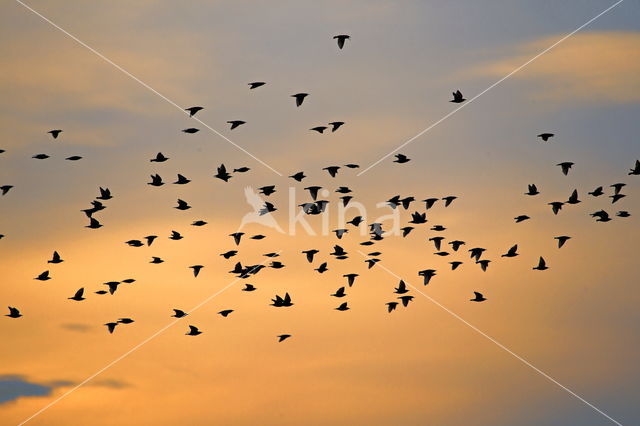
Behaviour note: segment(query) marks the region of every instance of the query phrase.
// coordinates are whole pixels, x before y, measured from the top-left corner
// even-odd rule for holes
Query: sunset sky
[[[631,425],[640,423],[639,257],[640,177],[627,175],[640,155],[640,3],[625,0],[497,85],[491,86],[617,2],[613,0],[370,1],[84,1],[4,0],[0,8],[0,185],[14,185],[0,200],[0,309],[18,307],[23,318],[0,317],[0,424],[69,425]],[[368,247],[365,224],[337,240],[339,186],[348,186],[369,223],[396,213],[405,227],[413,211],[425,212],[424,198],[458,196],[447,209],[440,200],[406,239],[393,234]],[[250,222],[238,247],[230,236],[254,210],[245,195],[264,185],[276,185],[277,193],[263,198],[278,207],[269,220],[283,231]],[[289,226],[312,184],[330,190],[319,197],[331,201],[325,215],[306,217],[309,228]],[[99,194],[98,187],[108,187],[114,195],[95,216],[104,226],[91,230],[83,212]],[[388,314],[386,307],[401,277],[411,286],[412,303]],[[273,261],[285,263],[285,269],[267,268],[246,280],[228,273],[238,261],[247,266]],[[250,167],[226,183],[213,177],[222,162],[229,168]],[[576,188],[582,202],[553,214],[548,202],[565,201]],[[408,210],[379,205],[395,195],[417,198]],[[483,258],[492,261],[485,273],[468,256],[472,247],[487,248]],[[112,295],[96,295],[105,282],[135,278]],[[329,296],[346,283],[344,273],[360,274],[343,300]],[[270,307],[271,298],[289,291],[296,305],[287,309]],[[402,165],[384,157],[427,128],[423,134],[398,151],[412,160]],[[338,131],[319,134],[308,129],[334,121],[346,122]],[[132,248],[124,241],[158,235],[151,247]],[[439,234],[450,256],[439,257],[428,239]],[[109,333],[103,324],[124,317],[136,320]],[[322,167],[358,163],[359,169],[342,168],[334,179]],[[621,182],[626,197],[611,205],[612,185]],[[589,214],[604,208],[613,221],[599,224]],[[381,251],[380,263],[368,270],[365,261],[371,251]],[[329,255],[337,243],[350,253],[345,261]],[[417,270],[438,270],[426,288]],[[178,109],[203,105],[195,121]],[[460,89],[468,104],[451,104],[451,92]],[[314,248],[321,251],[311,265],[300,251]],[[158,188],[146,185],[157,172],[167,184]],[[520,256],[509,259],[500,256],[516,243]],[[566,177],[556,164],[567,161],[576,163]],[[193,206],[187,212],[174,209],[178,197]],[[290,94],[310,93],[299,109]],[[171,317],[174,307],[191,313],[178,321]],[[457,253],[446,243],[456,239],[467,242]],[[186,185],[173,185],[179,172],[193,181]],[[185,337],[189,325],[197,325],[204,334]],[[350,34],[342,50],[331,37]],[[149,162],[159,151],[171,159],[163,163]],[[300,183],[286,177],[300,171],[309,176]],[[84,286],[85,301],[67,300]],[[550,270],[533,271],[542,255]],[[573,237],[559,250],[554,236]],[[180,242],[167,239],[173,229],[185,236]],[[545,131],[556,135],[546,143],[535,136]],[[56,249],[65,262],[47,264]],[[321,275],[313,269],[326,260],[329,270]],[[53,128],[65,130],[55,141],[47,132]],[[236,249],[239,255],[226,260],[219,254]],[[188,266],[205,265],[196,279]],[[476,290],[489,300],[470,303]],[[534,182],[541,194],[523,195]],[[448,263],[456,259],[465,263],[454,272]],[[254,293],[240,291],[247,282],[258,288]],[[230,132],[229,120],[247,122]],[[196,135],[180,132],[189,126],[201,129]],[[525,214],[532,218],[516,225],[514,217]],[[166,260],[162,265],[149,264],[153,255]],[[601,198],[586,194],[603,185]],[[429,230],[437,223],[448,228],[443,233]],[[48,269],[50,281],[33,280]],[[195,219],[209,222],[205,227],[190,226]],[[253,80],[268,84],[249,91]],[[216,312],[234,309],[226,319]],[[350,311],[334,310],[345,301]],[[280,333],[293,336],[278,344]]]

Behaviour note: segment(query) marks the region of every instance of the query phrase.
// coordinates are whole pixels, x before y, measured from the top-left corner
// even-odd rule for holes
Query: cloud
[[[30,396],[49,396],[54,388],[50,386],[27,382],[22,376],[16,375],[6,375],[4,376],[0,376],[0,405],[17,399],[21,397]]]
[[[533,98],[547,100],[586,101],[612,103],[631,103],[640,101],[640,32],[591,32],[576,34],[540,57],[515,74],[511,78],[531,81],[533,85]],[[501,77],[509,73],[557,41],[562,36],[556,35],[535,40],[512,48],[514,52],[507,58],[479,66],[471,71],[475,75]]]

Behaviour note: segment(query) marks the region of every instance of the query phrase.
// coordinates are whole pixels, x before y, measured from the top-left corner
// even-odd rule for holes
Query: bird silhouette
[[[326,126],[318,126],[314,127],[309,129],[309,130],[319,132],[317,133],[323,134],[324,130],[328,129],[327,128]]]
[[[90,219],[90,224],[87,226],[85,227],[92,229],[97,229],[103,226],[98,220],[92,217]]]
[[[130,324],[134,322],[134,320],[130,318],[121,318],[117,320],[118,323],[123,324]]]
[[[414,297],[410,295],[404,295],[397,298],[401,300],[403,306],[406,307],[408,306],[409,302],[413,300]]]
[[[179,210],[187,210],[191,208],[191,207],[186,201],[179,199],[178,198],[177,203],[178,205],[175,207],[173,207]]]
[[[229,309],[227,310],[223,310],[217,313],[224,317],[226,318],[230,313],[234,312],[234,310]]]
[[[554,237],[554,239],[558,240],[558,248],[562,248],[564,245],[571,237],[567,236],[556,236],[558,237]]]
[[[241,125],[245,124],[247,122],[240,120],[230,120],[232,121],[227,121],[228,124],[231,124],[230,130],[233,130]]]
[[[252,83],[248,83],[250,89],[254,89],[262,86],[266,84],[265,82],[250,82]]]
[[[404,281],[402,280],[400,280],[398,287],[397,287],[394,289],[394,293],[399,294],[404,294],[408,292],[409,291],[406,287],[406,285]]]
[[[600,196],[604,194],[603,188],[602,186],[598,186],[594,191],[590,192],[588,192],[588,194],[593,196],[596,197]]]
[[[272,299],[273,304],[272,302],[271,306],[278,307],[288,307],[293,306],[289,293],[287,292],[283,298],[277,295],[276,295],[274,299]]]
[[[344,122],[340,121],[336,121],[332,122],[327,123],[332,126],[332,127],[331,131],[334,132],[340,128],[341,126],[345,124]]]
[[[323,273],[327,271],[328,270],[327,263],[328,262],[324,262],[320,264],[319,267],[314,269],[316,271],[320,273]]]
[[[34,279],[41,281],[46,281],[51,279],[50,275],[48,270],[45,271],[41,273],[36,277]]]
[[[205,267],[202,265],[194,265],[188,267],[193,270],[194,277],[197,277],[199,274],[201,269]]]
[[[181,131],[188,134],[193,134],[198,132],[200,130],[197,128],[186,128]]]
[[[22,316],[18,308],[13,307],[9,306],[8,308],[9,310],[9,314],[4,315],[11,318],[18,318]]]
[[[155,158],[150,159],[150,162],[166,162],[169,158],[165,156],[160,152],[158,152]]]
[[[455,91],[457,92],[453,92],[453,99],[449,102],[457,103],[461,103],[467,100],[463,97],[463,95],[460,91],[460,90]]]
[[[186,108],[185,111],[189,112],[189,116],[192,117],[197,113],[205,108],[198,106],[194,106],[192,107]]]
[[[403,164],[408,162],[412,160],[408,158],[408,157],[402,154],[397,154],[395,155],[396,159],[393,162],[400,164]]]
[[[179,309],[175,309],[174,307],[173,312],[174,310],[174,315],[171,317],[180,318],[187,316],[188,314],[183,311]]]
[[[526,215],[520,215],[514,218],[516,223],[519,223],[526,220],[530,219],[530,217]]]
[[[569,198],[567,202],[569,204],[577,204],[581,202],[578,198],[578,194],[577,190],[574,190]]]
[[[198,327],[191,325],[189,325],[189,332],[186,333],[186,335],[196,336],[197,335],[202,334],[202,333],[198,328]]]
[[[108,188],[104,188],[100,187],[99,189],[100,193],[100,196],[97,197],[98,200],[108,200],[112,198],[113,198],[111,192]]]
[[[627,196],[625,194],[617,193],[615,194],[608,197],[611,198],[612,198],[612,204]]]
[[[217,169],[217,174],[213,176],[215,177],[222,180],[226,182],[232,177],[228,172],[227,174],[226,168],[224,164],[221,164]]]
[[[398,302],[388,302],[385,304],[387,307],[387,312],[390,313],[395,310],[398,304]]]
[[[171,235],[170,235],[169,239],[174,240],[180,240],[184,238],[179,232],[175,231],[171,231]]]
[[[57,251],[54,251],[52,257],[52,259],[47,261],[47,263],[56,264],[62,263],[64,260],[62,259]]]
[[[153,175],[151,175],[151,177],[152,181],[147,183],[149,185],[157,187],[164,185],[164,183],[162,180],[161,176],[157,174]]]
[[[541,270],[539,271],[547,270],[548,268],[546,265],[546,263],[543,257],[541,256],[539,259],[538,265],[532,268],[534,270]]]
[[[332,178],[335,178],[336,174],[337,176],[338,171],[340,168],[340,166],[327,166],[329,167],[325,167],[321,170],[326,170]]]
[[[267,185],[269,186],[265,186],[258,188],[260,194],[262,194],[266,196],[268,196],[276,192],[275,185]]]
[[[31,157],[35,159],[41,159],[39,160],[50,158],[50,156],[46,154],[37,154]]]
[[[463,264],[463,262],[457,261],[448,262],[451,264],[451,269],[452,271],[457,269],[459,266]]]
[[[607,222],[611,220],[611,219],[609,215],[606,211],[602,210],[601,210],[591,214],[592,217],[597,217],[596,221],[599,222]]]
[[[629,212],[625,211],[618,211],[616,214],[616,216],[623,218],[626,218],[631,216]]]
[[[340,287],[335,293],[330,295],[331,296],[339,298],[344,297],[346,296],[345,289],[345,287]]]
[[[248,284],[248,282],[242,290],[243,291],[247,292],[251,292],[256,290],[256,287],[251,284]]]
[[[536,185],[534,184],[529,184],[528,187],[528,192],[524,193],[527,195],[532,196],[539,194],[539,192]]]
[[[306,176],[305,176],[304,172],[300,171],[302,172],[298,172],[293,175],[289,176],[291,178],[297,181],[297,182],[301,182]]]
[[[65,158],[65,160],[72,161],[77,161],[83,158],[82,156],[81,156],[76,155],[72,156]]]
[[[436,270],[430,269],[425,269],[427,270],[422,270],[418,272],[418,276],[422,276],[423,278],[423,285],[428,285],[430,281],[433,277],[437,275]]]
[[[13,185],[2,185],[4,186],[0,186],[0,191],[2,191],[2,194],[3,196],[7,194],[12,187],[13,189]]]
[[[83,296],[84,292],[84,288],[81,288],[75,292],[74,296],[68,298],[69,300],[80,301],[85,300],[85,298]]]
[[[315,253],[316,254],[319,253],[319,250],[313,249],[308,250],[302,251],[306,256],[307,261],[312,264]]]
[[[341,304],[334,310],[342,311],[346,311],[350,309],[348,305],[348,302],[345,302]]]
[[[339,49],[343,49],[344,45],[346,40],[350,39],[350,36],[345,34],[341,34],[341,35],[332,36],[334,37],[332,38],[337,40],[337,44],[339,48]]]
[[[111,322],[103,324],[107,327],[107,328],[110,334],[112,334],[113,333],[115,329],[118,324],[117,322]]]
[[[63,132],[63,130],[59,129],[55,129],[47,132],[49,134],[55,139],[57,139],[59,135],[59,134]]]
[[[448,197],[444,197],[441,199],[445,201],[445,207],[448,207],[452,202],[458,198],[457,196],[446,196]]]
[[[296,106],[299,107],[301,106],[304,100],[308,95],[307,93],[298,93],[290,96],[295,98]]]
[[[563,208],[561,207],[565,204],[562,202],[552,202],[547,204],[552,207],[552,210],[555,215],[559,214],[557,213]]]
[[[542,133],[536,136],[540,138],[544,141],[545,142],[546,142],[551,138],[555,136],[555,134],[553,133]]]
[[[483,295],[482,293],[474,291],[475,298],[474,299],[470,299],[470,301],[477,302],[481,302],[487,300]]]
[[[348,287],[352,287],[355,282],[355,279],[360,275],[355,273],[354,273],[351,273],[343,275],[344,278],[347,278],[347,281]]]
[[[634,167],[635,168],[631,168],[628,174],[629,175],[640,175],[640,160],[636,160]]]
[[[509,249],[508,252],[500,256],[503,257],[514,257],[518,256],[517,249],[518,249],[518,245],[516,244]]]
[[[563,163],[558,163],[557,166],[560,166],[563,174],[566,176],[574,164],[573,162],[561,162]]]

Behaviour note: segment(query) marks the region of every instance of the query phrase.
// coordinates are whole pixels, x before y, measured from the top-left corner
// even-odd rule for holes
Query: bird
[[[410,301],[413,300],[414,297],[410,295],[404,295],[397,298],[400,299],[404,307],[407,307]]]
[[[334,37],[332,38],[337,40],[337,44],[340,50],[341,49],[345,46],[344,45],[346,40],[350,39],[350,36],[345,34],[341,34],[341,35],[332,36]]]
[[[191,182],[191,180],[180,174],[177,174],[177,181],[173,182],[173,184],[183,185]]]
[[[514,218],[516,223],[519,223],[526,220],[530,219],[530,217],[526,215],[520,215]]]
[[[203,107],[198,106],[195,106],[187,108],[186,107],[185,111],[189,112],[189,116],[192,117],[198,112],[204,109]]]
[[[74,296],[68,298],[69,300],[80,301],[85,300],[85,298],[83,296],[84,292],[84,288],[81,288],[75,292]]]
[[[528,187],[528,192],[524,193],[527,195],[532,196],[539,194],[539,192],[536,185],[534,184],[529,184]]]
[[[98,220],[92,217],[90,219],[90,224],[87,226],[85,227],[92,229],[97,229],[103,226]]]
[[[235,168],[234,167],[233,172],[244,173],[250,170],[250,168],[248,167],[238,167],[240,168]]]
[[[302,253],[306,254],[306,258],[309,263],[312,263],[315,254],[319,253],[319,250],[313,249],[308,250],[302,251]]]
[[[440,250],[441,246],[441,243],[444,238],[445,237],[438,236],[437,237],[433,237],[428,239],[430,241],[434,242],[434,245],[436,250]]]
[[[392,161],[399,164],[403,164],[408,162],[412,160],[408,158],[408,157],[402,154],[397,154],[395,155],[396,159]]]
[[[558,237],[554,237],[554,239],[558,240],[558,248],[562,248],[563,246],[571,237],[567,236],[556,236]]]
[[[340,127],[346,123],[339,121],[335,121],[333,122],[329,122],[328,124],[332,126],[332,127],[331,131],[334,132],[340,128]]]
[[[592,217],[596,217],[597,218],[596,221],[599,222],[607,222],[611,220],[608,213],[606,211],[602,210],[601,210],[591,214]]]
[[[18,308],[13,307],[9,306],[8,308],[9,310],[9,314],[4,315],[11,318],[18,318],[22,316]]]
[[[414,228],[410,226],[400,228],[401,232],[402,230],[402,236],[403,238],[407,236]]]
[[[289,334],[282,334],[277,336],[278,340],[278,342],[282,342],[292,336]]]
[[[561,207],[565,204],[562,202],[552,202],[547,204],[552,207],[552,210],[555,215],[559,214],[557,213],[563,208]]]
[[[412,213],[412,219],[409,223],[415,224],[419,224],[426,223],[427,221],[426,217],[426,213],[425,213],[416,212]]]
[[[548,269],[548,268],[544,259],[541,255],[539,259],[538,265],[532,268],[534,270],[538,270],[542,271]]]
[[[47,132],[49,134],[51,134],[54,139],[57,139],[59,135],[59,134],[63,132],[63,130],[59,129],[55,129]]]
[[[348,232],[348,229],[337,229],[333,231],[336,235],[338,239],[341,239],[344,234]]]
[[[155,158],[150,159],[149,161],[152,162],[164,162],[168,160],[169,158],[165,156],[160,152],[158,152]]]
[[[50,275],[48,270],[47,270],[43,272],[33,279],[35,279],[41,281],[46,281],[51,279]]]
[[[357,164],[349,163],[350,164],[345,164],[345,167],[353,169],[361,167]]]
[[[228,259],[236,255],[239,252],[236,250],[231,250],[221,254],[219,255],[222,256],[226,259]]]
[[[116,322],[123,324],[130,324],[134,322],[134,320],[130,318],[121,318]]]
[[[536,136],[540,138],[544,141],[545,142],[546,142],[551,138],[555,136],[555,134],[553,133],[542,133]]]
[[[618,183],[610,185],[610,187],[614,188],[614,194],[616,194],[620,193],[621,189],[627,185],[624,183]]]
[[[581,202],[578,198],[578,194],[577,190],[574,190],[569,198],[567,202],[567,204],[577,204]]]
[[[272,203],[268,202],[264,202],[264,204],[263,208],[258,211],[259,215],[262,216],[268,214],[268,213],[276,211],[278,209]]]
[[[475,298],[474,299],[470,299],[470,301],[477,302],[481,302],[487,300],[483,295],[482,293],[474,291]]]
[[[588,194],[593,196],[596,197],[600,196],[604,194],[603,188],[602,186],[598,186],[594,191],[590,192],[588,192]]]
[[[448,207],[454,200],[458,198],[457,196],[453,196],[449,195],[451,196],[444,197],[441,199],[445,201],[445,207]]]
[[[618,211],[616,214],[616,216],[623,218],[626,218],[631,216],[629,212],[625,211]]]
[[[625,197],[627,196],[625,194],[617,193],[608,197],[611,198],[612,198],[612,204]]]
[[[273,304],[272,302],[271,306],[278,307],[288,307],[293,306],[293,303],[291,302],[291,298],[288,292],[286,292],[284,298],[283,298],[277,295],[276,295],[274,299],[272,299]]]
[[[199,275],[200,271],[204,266],[202,265],[194,265],[188,267],[193,270],[194,277],[196,277]]]
[[[5,195],[9,192],[9,190],[13,188],[13,185],[2,185],[4,186],[0,186],[0,189],[2,192],[3,197]]]
[[[108,322],[110,323],[106,323],[103,325],[107,326],[109,333],[111,334],[113,333],[115,329],[118,324],[117,322]]]
[[[46,154],[37,154],[33,156],[32,157],[32,158],[37,159],[45,159],[50,158],[50,156]]]
[[[635,168],[631,168],[628,174],[629,175],[640,175],[640,160],[636,160],[634,167]]]
[[[486,252],[486,249],[482,248],[473,248],[467,251],[471,252],[470,253],[470,257],[475,260],[478,261],[482,255],[485,250]]]
[[[517,244],[510,248],[506,254],[501,255],[501,257],[515,257],[519,255],[517,252],[518,246]]]
[[[168,239],[177,240],[175,241],[180,240],[184,238],[179,232],[175,231],[171,231],[171,235]]]
[[[175,309],[174,307],[173,312],[174,310],[174,315],[171,317],[180,318],[187,316],[188,314],[183,311],[179,309]]]
[[[276,192],[275,185],[267,185],[269,186],[265,186],[258,188],[260,194],[262,194],[266,196],[268,196]]]
[[[162,180],[161,176],[157,174],[153,175],[151,175],[151,177],[152,181],[147,183],[148,185],[158,187],[164,185],[164,183]]]
[[[563,174],[566,176],[571,168],[574,164],[573,162],[561,162],[563,163],[558,163],[557,166],[560,166]]]
[[[461,103],[467,100],[463,97],[463,95],[460,91],[460,90],[455,91],[457,92],[453,92],[453,99],[449,101],[455,103]]]
[[[451,265],[451,270],[455,270],[464,262],[456,261],[452,261],[454,262],[449,262]]]
[[[404,281],[402,280],[401,279],[397,288],[395,288],[394,293],[399,294],[404,294],[408,292],[409,291],[406,287],[406,285]]]
[[[125,244],[129,245],[131,247],[140,247],[144,246],[144,245],[141,240],[133,239],[125,242]]]
[[[313,269],[316,271],[320,273],[323,273],[327,271],[328,270],[327,263],[328,262],[323,262],[323,263],[318,266],[320,267]]]
[[[111,192],[108,188],[104,188],[100,187],[99,189],[100,193],[100,196],[96,198],[99,200],[108,200],[112,198]]]
[[[195,226],[199,226],[197,227],[203,226],[207,224],[207,222],[202,220],[199,220],[195,221],[190,225]]]
[[[298,172],[293,175],[289,176],[289,178],[291,178],[297,181],[297,182],[301,182],[306,176],[305,176],[304,172],[300,171],[302,172]]]
[[[77,161],[83,158],[83,157],[77,155],[73,155],[75,156],[71,156],[64,159],[66,160],[71,161]]]
[[[186,128],[181,131],[188,134],[193,134],[198,132],[200,130],[197,128]]]
[[[57,251],[54,251],[52,257],[52,259],[47,261],[47,263],[56,264],[61,263],[65,260],[62,259]]]
[[[262,86],[266,84],[265,82],[252,82],[247,84],[250,86],[249,89],[254,89]]]
[[[491,260],[485,259],[481,260],[477,260],[476,263],[480,265],[483,272],[487,272],[486,271]]]
[[[431,269],[427,269],[418,272],[418,276],[422,276],[423,278],[423,285],[428,285],[430,281],[433,277],[437,275],[436,270]]]
[[[350,309],[348,306],[348,302],[345,302],[341,304],[334,310],[342,311],[346,311]]]
[[[390,313],[395,310],[398,304],[398,302],[388,302],[384,305],[387,305],[387,311]]]
[[[344,297],[346,296],[345,289],[345,287],[340,287],[335,293],[330,295],[331,296],[339,298]]]
[[[191,208],[191,206],[185,201],[181,199],[178,199],[177,202],[178,205],[175,207],[173,208],[180,210],[187,210]]]
[[[223,310],[217,313],[226,318],[229,314],[233,312],[233,310],[229,309],[227,310]]]
[[[189,332],[186,333],[186,335],[196,336],[197,335],[202,334],[202,333],[196,326],[190,325],[189,326]]]
[[[296,106],[299,107],[301,106],[304,100],[308,95],[307,93],[298,93],[290,96],[293,97],[294,97],[296,102]]]
[[[317,126],[310,129],[308,130],[319,132],[317,133],[323,134],[324,130],[328,129],[327,128],[326,126]]]
[[[452,248],[454,251],[458,251],[459,247],[466,244],[464,241],[456,240],[449,242],[448,244],[452,245]]]
[[[215,177],[222,180],[226,182],[232,177],[228,172],[227,174],[226,168],[224,164],[221,164],[217,169],[217,174],[213,176]]]
[[[232,121],[227,121],[228,124],[231,124],[230,130],[232,130],[246,123],[245,121],[239,120],[230,120]]]
[[[243,232],[236,232],[228,235],[231,236],[232,236],[236,245],[239,245],[241,238],[244,234]]]
[[[256,289],[256,287],[251,284],[249,284],[247,283],[243,289],[240,290],[247,292],[255,291]]]
[[[438,232],[446,230],[446,228],[444,226],[440,225],[434,225],[434,226],[430,228],[430,229],[434,231],[438,231]]]
[[[340,169],[340,166],[329,166],[324,168],[321,170],[326,170],[332,178],[335,178],[339,169]]]
[[[439,198],[427,198],[429,199],[421,200],[426,203],[426,210],[430,209],[438,200],[439,202]]]
[[[347,282],[349,287],[352,287],[355,281],[355,280],[359,275],[355,273],[351,273],[343,275],[344,278],[347,278]]]

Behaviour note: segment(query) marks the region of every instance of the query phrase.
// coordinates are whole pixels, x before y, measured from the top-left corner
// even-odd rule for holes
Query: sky
[[[640,177],[627,175],[640,155],[637,119],[640,109],[640,4],[626,0],[495,86],[498,81],[615,3],[601,0],[543,1],[195,1],[4,1],[0,9],[0,185],[14,185],[0,200],[0,307],[18,306],[24,317],[0,319],[0,420],[1,424],[224,424],[581,425],[638,424],[639,415],[637,252]],[[385,239],[365,247],[366,227],[353,228],[339,241],[332,231],[357,214],[384,223]],[[327,213],[291,226],[311,184],[328,189],[320,197],[330,201]],[[251,223],[255,188],[276,184],[277,193],[265,198],[279,208],[262,223]],[[448,208],[440,200],[405,239],[391,232],[395,221],[405,227],[413,211],[425,212],[424,198],[458,196]],[[105,226],[93,231],[82,211],[99,195],[98,187],[108,187],[114,195],[95,216]],[[401,278],[411,287],[412,303],[388,314],[385,306]],[[284,269],[266,268],[246,281],[228,273],[236,263],[268,265],[271,260],[282,261]],[[222,162],[229,168],[250,167],[226,183],[212,177]],[[575,188],[582,202],[553,214],[547,203],[566,200]],[[471,247],[483,247],[490,264],[485,273],[468,257]],[[331,297],[349,272],[360,274],[344,299]],[[337,187],[352,188],[353,205],[341,216]],[[135,278],[112,295],[96,295],[105,282]],[[383,205],[397,194],[417,198],[408,210]],[[334,121],[346,122],[338,131],[319,134],[308,129]],[[294,307],[273,308],[270,299],[289,291]],[[151,247],[130,248],[124,241],[158,235]],[[398,165],[390,153],[427,128],[425,132],[398,151],[412,160]],[[626,197],[612,205],[610,184],[623,183]],[[440,235],[450,256],[438,257],[430,238]],[[103,324],[124,317],[136,320],[109,333]],[[458,88],[468,100],[461,110],[448,100]],[[349,259],[337,260],[329,254],[337,243],[349,251]],[[599,224],[589,214],[605,208],[613,221]],[[435,268],[437,274],[426,287],[416,271]],[[381,252],[379,264],[368,270],[365,261],[371,251]],[[157,172],[167,184],[157,189],[146,184]],[[195,105],[204,107],[193,120],[180,109]],[[237,248],[229,234],[240,229],[246,234]],[[566,177],[555,164],[567,161],[575,163]],[[46,263],[56,249],[65,261],[59,265]],[[290,94],[310,93],[299,109]],[[467,242],[457,253],[445,243],[457,239]],[[174,209],[178,197],[193,206],[185,212]],[[320,249],[312,265],[300,251]],[[193,181],[186,185],[172,185],[179,172]],[[286,177],[300,171],[309,176],[300,184]],[[189,324],[198,326],[204,334],[185,337]],[[548,263],[547,271],[532,270],[542,255]],[[162,164],[148,161],[160,151],[170,159]],[[185,319],[172,319],[174,307],[190,313]],[[331,37],[350,34],[342,50]],[[470,303],[474,291],[483,292],[486,302]],[[43,282],[32,279],[47,269],[53,279]],[[518,243],[518,258],[500,257]],[[84,286],[85,301],[67,300]],[[334,179],[322,168],[343,165]],[[548,143],[535,137],[544,131],[556,134]],[[559,250],[554,236],[573,237]],[[173,229],[185,236],[180,242],[167,239]],[[313,269],[326,260],[329,270],[321,275]],[[515,225],[513,218],[524,213],[532,219]],[[343,313],[333,309],[346,300],[351,309]],[[205,265],[196,279],[188,266]],[[50,129],[64,129],[58,140],[47,134]],[[228,120],[247,122],[230,132]],[[523,195],[534,182],[541,194]],[[449,269],[453,259],[465,262],[455,272]],[[238,249],[238,255],[227,260],[219,254]],[[240,291],[247,282],[258,288],[254,293]],[[180,132],[189,126],[202,129],[193,135]],[[152,255],[166,260],[161,265],[149,264]],[[601,198],[586,194],[603,185]],[[627,219],[614,216],[620,209],[632,214]],[[30,158],[42,152],[51,156],[44,161]],[[225,319],[216,313],[224,309],[235,310]],[[194,220],[206,220],[206,227],[190,226]],[[251,81],[268,84],[249,91]],[[278,344],[280,333],[293,336]],[[429,230],[439,223],[445,232]]]

